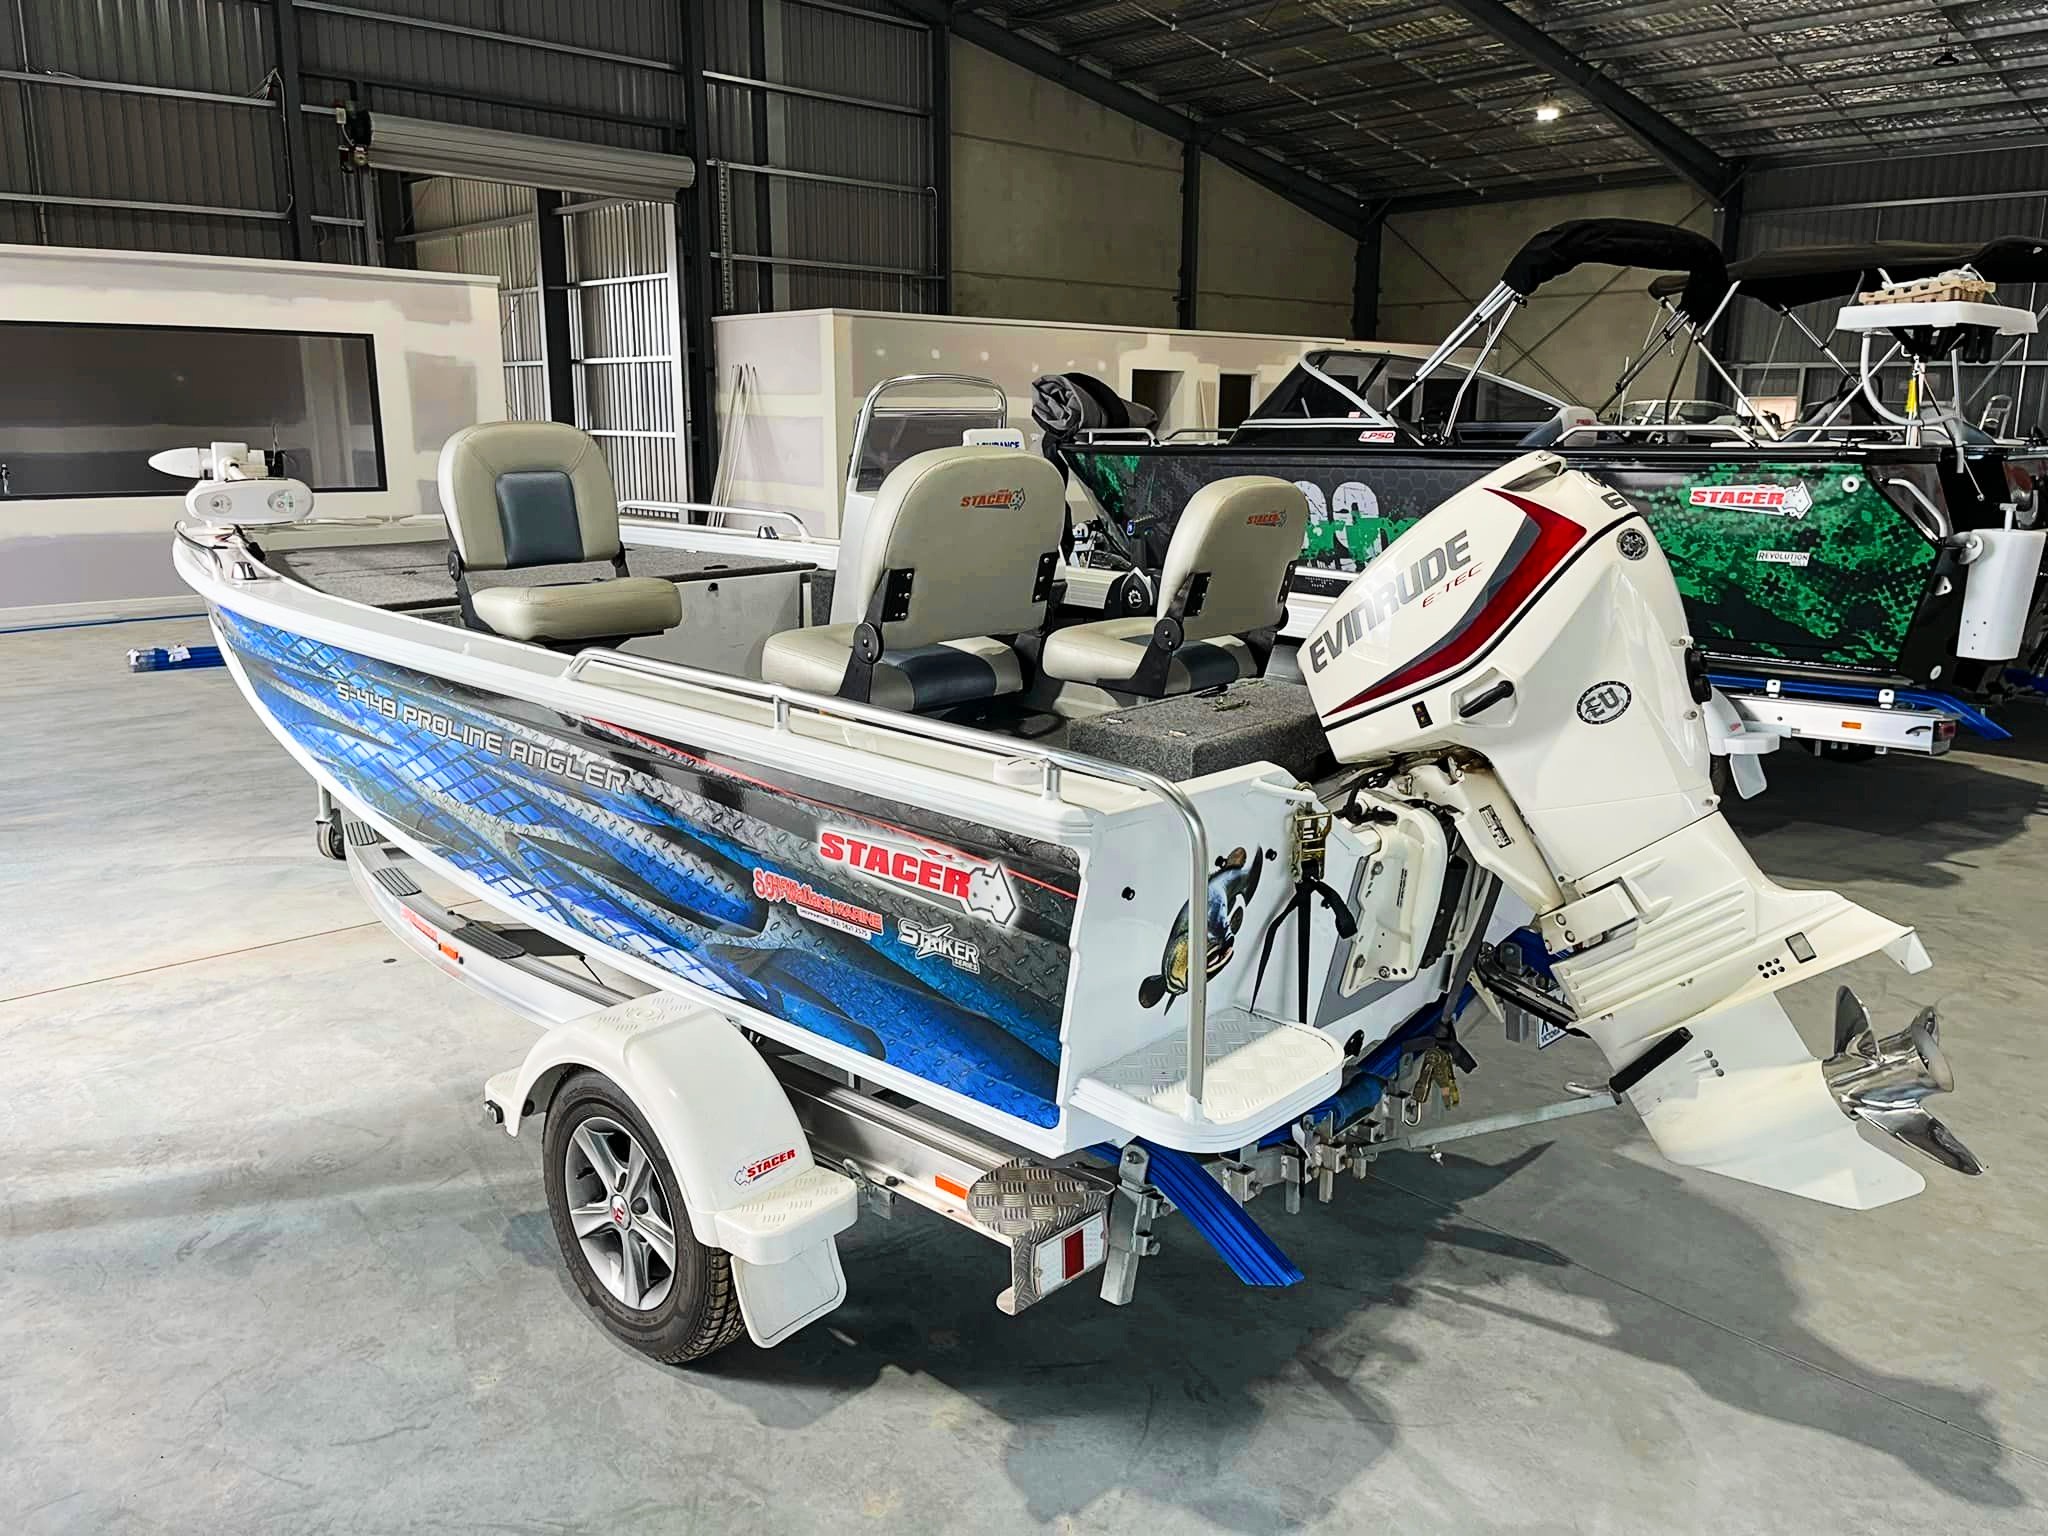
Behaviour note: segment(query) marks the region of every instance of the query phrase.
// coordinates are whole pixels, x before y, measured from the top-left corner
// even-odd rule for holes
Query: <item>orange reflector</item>
[[[942,1191],[962,1200],[967,1199],[969,1191],[966,1186],[953,1179],[940,1175],[934,1175],[933,1182]]]
[[[1859,731],[1863,728],[1862,722],[1847,720],[1839,722],[1842,728],[1846,730]]]
[[[438,949],[442,955],[458,964],[463,963],[463,956],[456,948],[447,943],[443,942],[438,944]]]

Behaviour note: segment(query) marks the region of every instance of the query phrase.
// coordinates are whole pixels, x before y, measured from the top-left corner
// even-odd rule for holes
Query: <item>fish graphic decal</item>
[[[1265,858],[1264,849],[1248,853],[1242,845],[1217,860],[1217,867],[1208,880],[1206,900],[1207,948],[1206,975],[1213,979],[1233,957],[1234,943],[1256,889]],[[1138,987],[1138,1001],[1146,1010],[1188,990],[1190,909],[1183,904],[1165,947],[1159,972],[1144,979]]]

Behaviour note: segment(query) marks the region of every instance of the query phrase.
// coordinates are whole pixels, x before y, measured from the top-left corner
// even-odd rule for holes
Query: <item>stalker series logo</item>
[[[974,859],[954,849],[876,839],[871,834],[822,829],[818,835],[817,854],[827,863],[841,865],[869,879],[903,889],[931,901],[1007,926],[1017,913],[1017,901],[1006,870],[1000,864]]]

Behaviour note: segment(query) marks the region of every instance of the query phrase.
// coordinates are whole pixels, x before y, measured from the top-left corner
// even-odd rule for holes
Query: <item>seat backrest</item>
[[[1183,584],[1207,577],[1199,610],[1183,619],[1184,636],[1191,641],[1252,632],[1275,625],[1280,610],[1282,582],[1288,567],[1302,552],[1308,516],[1307,497],[1296,484],[1273,476],[1235,476],[1211,482],[1192,497],[1177,522],[1162,566],[1157,617],[1167,617]]]
[[[458,431],[445,442],[438,463],[438,486],[442,507],[463,566],[475,571],[614,559],[621,551],[616,494],[609,468],[595,440],[581,430],[563,423],[511,421],[477,424]]]
[[[1003,636],[1041,627],[1064,526],[1065,479],[1047,460],[1011,447],[965,446],[929,450],[906,459],[886,476],[855,550],[842,549],[838,580],[852,582],[862,619],[871,614],[878,591],[886,591],[893,572],[910,572],[907,597],[900,595],[883,627],[891,650],[977,636]]]

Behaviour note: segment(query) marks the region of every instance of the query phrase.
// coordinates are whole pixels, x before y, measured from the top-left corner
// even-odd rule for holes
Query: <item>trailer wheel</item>
[[[338,810],[331,818],[315,822],[317,850],[322,857],[338,862],[346,857],[344,830]]]
[[[548,1205],[558,1245],[577,1288],[607,1328],[624,1342],[667,1364],[679,1364],[703,1358],[737,1339],[745,1326],[734,1287],[729,1253],[701,1244],[693,1235],[670,1161],[636,1109],[617,1086],[599,1073],[585,1072],[562,1084],[547,1115],[543,1154]]]

